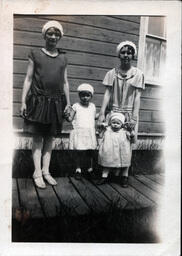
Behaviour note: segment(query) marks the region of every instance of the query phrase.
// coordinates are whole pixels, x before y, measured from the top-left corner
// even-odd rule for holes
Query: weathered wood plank
[[[156,192],[151,189],[134,178],[135,177],[130,176],[129,181],[130,186],[131,186],[136,190],[152,201],[156,204],[160,203],[159,202],[160,197],[159,193]]]
[[[69,77],[70,90],[75,92],[78,86],[78,85],[84,82],[86,82],[90,83],[94,86],[95,92],[96,93],[104,93],[105,89],[105,87],[102,83],[102,79],[101,81],[96,81],[85,79],[79,78],[81,79],[73,79]],[[146,98],[145,97],[153,99],[160,99],[162,89],[158,88],[154,88],[146,87],[147,88],[143,91],[142,92],[142,98]],[[14,87],[18,88],[22,88],[24,79],[25,78],[25,74],[14,74],[13,79],[13,83]]]
[[[163,185],[164,183],[164,178],[162,177],[158,174],[153,174],[151,175],[145,175],[147,178],[159,184]]]
[[[86,204],[75,189],[71,183],[70,183],[68,178],[63,178],[55,178],[58,184],[58,185],[54,187],[55,191],[61,202],[61,204],[65,205],[66,209],[65,208],[65,213],[69,212],[69,214],[74,215],[87,215],[90,211],[89,207]]]
[[[122,16],[121,15],[121,20],[110,17],[112,16],[94,15],[74,15],[72,16],[66,15],[62,16],[54,16],[55,19],[62,21],[72,22],[77,23],[83,25],[88,25],[103,28],[107,28],[108,30],[112,29],[111,30],[123,32],[128,33],[128,32],[132,34],[137,35],[139,34],[139,24],[133,23],[134,22],[129,22],[125,20],[122,20]],[[49,17],[48,17],[49,19],[51,18]]]
[[[65,50],[71,50],[92,53],[102,54],[110,56],[116,56],[116,48],[117,44],[112,44],[112,45],[108,43],[98,41],[94,41],[87,39],[73,38],[63,37],[58,43],[57,47],[63,48]],[[37,33],[20,31],[15,31],[14,34],[14,43],[17,44],[21,45],[32,46],[43,47],[45,43],[42,38],[42,35]]]
[[[74,91],[75,92],[77,91],[77,87],[82,83],[89,83],[94,87],[95,93],[104,94],[105,90],[105,86],[100,81],[96,81],[85,79],[72,79],[68,77],[70,88],[70,92]],[[25,75],[15,74],[14,74],[13,78],[13,82],[14,88],[23,90],[22,89],[23,87],[23,83],[24,81]]]
[[[63,214],[62,211],[59,201],[53,189],[53,187],[47,184],[46,185],[46,189],[40,189],[36,187],[37,192],[39,197],[40,202],[43,209],[46,217],[49,218],[62,215]],[[59,184],[58,185],[59,187]]]
[[[156,99],[148,99],[148,100],[141,98],[141,106],[140,111],[147,110],[152,111],[156,110],[160,110],[160,102]],[[95,93],[92,99],[92,100],[98,108],[99,107],[100,107],[102,103],[103,99],[103,96],[104,95]],[[20,89],[15,88],[13,91],[13,98],[14,102],[21,102],[21,98],[22,90]],[[79,101],[78,93],[76,92],[71,91],[70,94],[70,99],[72,103],[72,104]],[[151,118],[153,122],[158,121],[159,117],[156,115],[160,113],[159,112],[151,115]],[[143,113],[147,118],[147,113],[143,112]],[[147,121],[149,120],[144,119]],[[156,118],[157,120],[154,119]],[[141,120],[143,120],[142,118]]]
[[[18,89],[15,88],[13,91],[13,97],[14,103],[20,103],[21,101],[22,90]],[[103,96],[99,94],[100,95],[96,94],[95,94],[91,101],[94,102],[97,107],[99,107],[102,101]],[[70,99],[72,104],[76,103],[74,102],[79,102],[80,100],[77,92],[70,92]]]
[[[42,218],[44,217],[39,200],[38,199],[37,195],[32,179],[19,179],[21,178],[17,179],[20,193],[20,198],[21,206],[27,210],[30,211],[30,217],[33,218]]]
[[[108,209],[110,204],[109,200],[100,192],[98,191],[96,187],[91,184],[91,183],[84,179],[83,179],[80,181],[77,180],[73,178],[70,178],[71,181],[80,193],[80,194],[84,200],[93,212],[96,213],[107,212]]]
[[[101,81],[104,79],[105,75],[108,70],[97,67],[92,67],[68,65],[68,76],[73,78],[86,79],[100,80]],[[28,61],[16,60],[14,60],[13,72],[16,73],[21,74],[25,74],[27,70]]]
[[[142,132],[147,133],[164,133],[165,131],[165,127],[164,123],[159,123],[143,122],[139,122],[139,126],[138,131],[142,133]]]
[[[160,123],[141,122],[139,124],[139,132],[152,133],[163,133],[164,131],[164,124]],[[17,116],[14,116],[13,119],[13,127],[16,129],[22,129],[23,125],[23,119]],[[63,130],[70,130],[71,126],[71,124],[66,122],[63,125]]]
[[[158,111],[140,111],[140,116],[139,118],[140,122],[146,122],[144,121],[151,122],[160,122],[161,120],[159,119],[161,112],[158,113]],[[15,116],[19,117],[20,109],[21,105],[22,104],[17,102],[18,100],[18,98],[15,98],[15,103],[13,105],[13,116]],[[101,107],[97,107],[97,112],[99,112],[100,108]],[[76,101],[75,98],[74,100]]]
[[[161,102],[157,99],[146,99],[141,97],[140,109],[143,110],[157,110],[161,109]]]
[[[138,23],[139,26],[140,20],[140,16],[126,15],[58,15],[48,15],[50,16],[44,15],[28,15],[30,16],[24,15],[15,15],[14,24],[14,28],[17,29],[21,29],[23,25],[21,24],[22,20],[27,20],[32,21],[33,19],[36,23],[35,25],[39,28],[35,28],[37,32],[41,29],[43,24],[48,20],[53,20],[51,19],[58,20],[64,22],[79,24],[93,26],[99,25],[99,27],[106,28],[105,24],[105,20],[108,18],[113,18],[109,20],[118,19],[133,22]],[[105,18],[104,22],[103,18]],[[113,22],[110,23],[113,24]],[[116,22],[115,25],[117,25]]]
[[[162,98],[162,95],[163,89],[159,87],[154,87],[151,85],[146,85],[145,88],[146,89],[142,91],[142,97],[145,98],[145,97],[148,98]]]
[[[67,22],[61,22],[64,32],[64,36],[69,36],[82,38],[100,41],[114,43],[118,43],[122,40],[130,40],[135,41],[136,44],[138,41],[138,33],[137,35],[133,35],[125,33],[118,31],[114,31],[114,27],[113,26],[113,31],[108,32],[108,30],[104,28],[94,27],[84,24],[79,24]],[[33,32],[37,32],[41,33],[42,27],[46,21],[46,20],[39,19],[35,18],[23,18],[19,17],[21,18],[15,19],[14,25],[14,29],[16,30],[20,30]]]
[[[158,175],[164,178],[165,177],[165,173],[163,172],[161,173],[158,174]]]
[[[133,22],[140,23],[140,16],[125,15],[120,16],[122,15],[110,15],[110,17],[121,19],[126,20]]]
[[[16,218],[16,211],[20,208],[19,199],[17,184],[16,179],[12,179],[12,217],[15,218]]]
[[[100,55],[92,53],[85,53],[73,51],[68,51],[66,54],[66,56],[68,60],[68,64],[71,65],[78,65],[93,66],[101,68],[106,68],[110,69],[118,65],[119,63],[119,59],[116,57],[108,56],[104,56],[103,54],[102,58]],[[30,49],[34,49],[37,47],[31,47],[14,45],[14,58],[16,58],[16,60],[23,60],[27,61],[28,59],[28,55],[30,51]]]
[[[108,184],[102,184],[104,185],[99,186],[101,185],[96,185],[99,191],[100,189],[102,192],[112,203],[111,205],[114,207],[116,207],[120,209],[124,209],[127,208],[128,210],[128,207],[133,208],[133,205],[132,205],[120,194],[115,190]]]
[[[159,193],[162,193],[162,189],[163,187],[159,184],[153,181],[142,175],[135,175],[135,178],[141,182],[148,187],[155,191]]]
[[[127,187],[129,188],[123,188],[119,185],[114,183],[111,183],[111,186],[116,190],[127,200],[133,205],[133,209],[137,209],[141,208],[150,207],[154,205],[154,203],[152,201],[145,197],[145,195],[144,195],[139,192],[134,188],[130,186]]]
[[[140,110],[139,113],[139,119],[140,121],[153,122],[153,123],[158,122],[163,122],[164,120],[164,116],[162,112],[163,111],[157,110],[153,110],[155,111],[149,110]]]
[[[23,119],[20,117],[13,117],[13,128],[16,129],[23,129]],[[63,121],[63,129],[61,130],[66,131],[68,130],[69,132],[71,129],[71,123],[69,123],[65,121],[64,123]]]

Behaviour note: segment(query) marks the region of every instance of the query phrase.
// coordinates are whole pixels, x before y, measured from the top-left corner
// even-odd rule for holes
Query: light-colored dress
[[[113,131],[110,126],[106,129],[106,130],[102,139],[100,142],[99,149],[98,162],[101,166],[106,167],[114,167],[112,168],[126,167],[130,166],[131,162],[131,149],[130,142],[127,138],[126,134],[126,130],[122,129],[116,132]]]
[[[97,145],[95,127],[95,126],[96,107],[93,103],[89,103],[88,107],[84,106],[83,107],[80,103],[76,103],[72,106],[76,113],[75,114],[73,121],[72,120],[73,130],[70,132],[69,149],[82,150],[89,150],[96,149]]]
[[[108,111],[115,110],[113,109],[118,109],[127,114],[131,118],[133,113],[133,109],[135,97],[136,89],[145,89],[144,78],[143,72],[139,69],[135,67],[131,67],[128,71],[125,76],[121,75],[118,68],[114,68],[107,72],[103,81],[104,85],[111,88],[111,96],[109,104]],[[138,116],[136,116],[137,122],[137,126],[136,124],[135,131],[136,135],[137,135],[138,125]],[[135,137],[135,143],[136,141],[137,137],[136,139]]]

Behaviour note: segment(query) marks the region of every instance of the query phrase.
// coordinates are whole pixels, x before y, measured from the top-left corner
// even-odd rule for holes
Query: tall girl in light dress
[[[123,41],[117,46],[116,51],[117,56],[120,61],[120,65],[108,71],[105,76],[103,82],[106,88],[98,120],[98,126],[104,121],[106,116],[107,112],[114,111],[118,111],[122,112],[125,116],[129,125],[131,130],[135,129],[135,135],[134,139],[130,141],[131,153],[132,155],[132,143],[136,143],[137,139],[137,135],[139,118],[139,114],[140,100],[142,91],[145,87],[144,80],[144,76],[142,71],[136,67],[132,66],[132,60],[137,56],[137,50],[136,46],[133,42],[129,41]],[[127,187],[128,182],[129,166],[122,170],[120,177],[120,181],[121,185]]]
[[[93,87],[89,84],[84,83],[80,85],[79,85],[77,89],[79,95],[80,101],[80,102],[73,104],[72,108],[76,112],[72,121],[73,129],[70,134],[69,147],[69,149],[74,150],[76,150],[77,154],[76,155],[76,163],[75,178],[80,180],[82,172],[81,165],[81,159],[85,159],[85,154],[86,152],[90,159],[90,165],[87,171],[90,174],[93,170],[93,166],[94,150],[96,149],[97,145],[95,127],[96,108],[94,104],[95,103],[90,102],[92,98],[94,91]]]

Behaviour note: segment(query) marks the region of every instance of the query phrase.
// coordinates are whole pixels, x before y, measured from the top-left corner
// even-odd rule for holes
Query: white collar
[[[51,57],[56,57],[60,54],[59,53],[58,51],[52,54],[44,48],[41,48],[42,51],[47,55]]]

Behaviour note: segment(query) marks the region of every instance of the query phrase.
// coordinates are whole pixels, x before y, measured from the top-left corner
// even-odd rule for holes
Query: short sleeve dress
[[[75,114],[74,119],[72,123],[74,129],[70,132],[69,149],[74,150],[92,150],[96,149],[97,145],[95,127],[95,123],[96,109],[94,104],[93,103],[89,103],[88,107],[83,106],[79,103],[76,103],[72,106],[76,113]]]
[[[122,129],[116,132],[113,131],[110,126],[109,126],[106,130],[102,139],[99,146],[98,162],[101,166],[106,167],[116,168],[125,167],[129,167],[131,163],[131,151],[130,142],[127,138],[126,134],[126,130]]]
[[[29,96],[28,94],[26,102],[27,106],[27,114],[26,118],[24,122],[24,131],[33,134],[46,135],[50,135],[54,136],[60,133],[62,128],[63,118],[63,113],[65,105],[64,89],[64,77],[65,69],[67,65],[67,60],[64,53],[59,48],[57,57],[52,57],[48,55],[41,49],[37,49],[30,52],[29,57],[34,63],[34,72],[31,86]]]
[[[136,89],[145,89],[144,78],[143,72],[139,69],[135,67],[131,67],[128,71],[125,76],[121,75],[118,68],[114,68],[106,73],[103,83],[105,86],[110,87],[112,92],[111,95],[110,101],[108,105],[107,112],[109,112],[113,110],[117,111],[121,111],[126,116],[130,119],[133,113],[133,106],[135,98]],[[138,115],[137,117],[137,122],[136,128],[135,130],[137,135],[138,125]],[[135,143],[136,141],[137,137],[136,139],[135,137]]]

